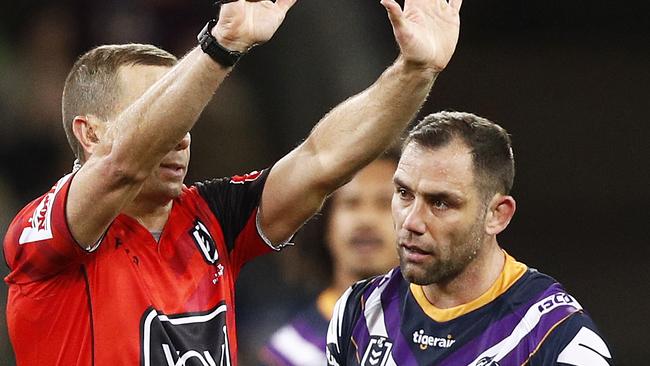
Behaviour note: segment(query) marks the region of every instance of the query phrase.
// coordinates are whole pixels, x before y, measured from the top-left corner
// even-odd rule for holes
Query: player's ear
[[[99,143],[99,139],[97,135],[97,121],[93,118],[89,116],[76,116],[72,123],[72,130],[76,138],[87,154],[91,154],[94,149],[94,146]]]
[[[496,193],[489,202],[488,211],[486,215],[485,228],[486,234],[495,235],[501,232],[507,227],[513,216],[516,209],[516,202],[512,196]]]

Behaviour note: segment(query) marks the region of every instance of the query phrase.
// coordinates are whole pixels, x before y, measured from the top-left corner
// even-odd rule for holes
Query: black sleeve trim
[[[223,232],[226,245],[230,253],[234,249],[235,241],[237,237],[245,226],[251,216],[259,205],[264,185],[271,168],[258,172],[254,172],[247,175],[213,179],[208,181],[198,182],[194,184],[202,197],[207,203],[219,222]]]

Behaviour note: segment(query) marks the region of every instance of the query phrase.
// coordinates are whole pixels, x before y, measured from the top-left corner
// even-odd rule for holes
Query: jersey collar
[[[522,277],[527,270],[527,266],[517,261],[511,256],[504,251],[505,259],[504,267],[499,276],[493,284],[487,291],[477,298],[468,303],[451,308],[441,309],[434,306],[426,299],[422,286],[414,284],[410,284],[410,291],[417,302],[424,312],[433,320],[439,322],[449,321],[475,310],[491,302],[510,288],[518,279]]]

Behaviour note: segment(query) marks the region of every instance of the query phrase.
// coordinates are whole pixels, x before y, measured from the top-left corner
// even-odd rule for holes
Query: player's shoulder
[[[398,266],[384,275],[380,275],[359,281],[352,285],[344,294],[339,301],[342,302],[340,309],[342,313],[349,314],[358,313],[361,308],[368,309],[382,305],[382,302],[390,301],[395,298],[398,298],[404,290],[408,287],[408,283],[404,279]]]
[[[581,309],[576,299],[571,295],[568,292],[561,283],[551,276],[541,272],[533,268],[528,268],[524,274],[518,279],[504,295],[505,300],[509,302],[522,303],[531,303],[543,302],[551,298],[555,299],[551,302],[565,302],[568,304],[572,304]]]
[[[270,171],[270,167],[266,169],[253,171],[246,174],[215,178],[194,182],[190,187],[186,187],[190,191],[195,191],[202,195],[206,195],[213,191],[218,191],[227,189],[229,187],[237,187],[250,185],[259,182],[264,182]]]
[[[548,287],[559,283],[555,278],[532,267],[528,267],[525,272],[517,282],[515,285],[520,287],[527,288],[534,290]]]
[[[548,323],[548,331],[542,335],[541,344],[537,350],[531,357],[529,365],[534,366],[548,364],[548,360],[556,360],[560,363],[581,366],[613,366],[612,356],[606,342],[594,322],[575,296],[565,289],[563,285],[554,278],[533,268],[529,268],[526,273],[513,288],[513,293],[508,301],[513,302],[532,301],[527,314],[539,314],[539,324]]]
[[[62,199],[58,197],[59,192],[67,186],[73,174],[68,174],[61,178],[46,192],[25,205],[14,217],[7,230],[5,242],[15,241],[21,244],[46,239],[52,237],[51,221],[52,213],[56,201]],[[57,204],[63,208],[65,202],[58,201]]]
[[[613,356],[609,347],[604,337],[588,314],[582,310],[573,314],[557,326],[548,336],[537,352],[531,358],[530,366],[544,365],[547,360],[556,360],[559,364],[564,364],[580,366],[613,366]]]

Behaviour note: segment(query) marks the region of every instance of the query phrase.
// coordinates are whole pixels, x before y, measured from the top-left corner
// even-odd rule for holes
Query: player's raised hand
[[[459,12],[463,0],[405,0],[403,10],[395,0],[381,0],[381,4],[386,8],[397,41],[405,61],[432,68],[436,72],[443,70],[453,55],[459,36],[460,21]]]
[[[276,0],[275,2],[268,0],[255,1],[251,0],[238,0],[225,3],[221,6],[218,22],[212,31],[212,33],[221,45],[233,51],[245,51],[254,45],[264,43],[270,39],[282,23],[289,9],[294,5],[297,0]]]

